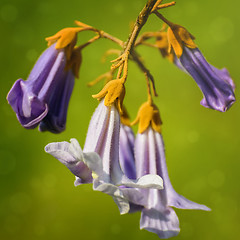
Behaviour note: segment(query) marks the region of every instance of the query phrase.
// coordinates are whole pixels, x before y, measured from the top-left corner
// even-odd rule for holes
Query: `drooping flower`
[[[73,49],[76,39],[78,28],[74,29],[68,29],[62,30],[57,34],[62,37],[55,38],[51,37],[46,39],[52,43],[42,54],[37,61],[26,81],[22,79],[18,79],[14,84],[7,96],[7,100],[14,110],[21,125],[28,129],[32,129],[36,127],[40,124],[39,129],[41,131],[47,130],[56,133],[62,132],[65,128],[67,111],[68,105],[74,84],[74,76],[78,71],[76,68],[81,60],[79,51]]]
[[[130,126],[126,125],[121,123],[120,128],[120,133],[119,152],[119,160],[121,168],[123,172],[128,178],[132,179],[136,179],[135,159],[134,156],[134,143],[135,139],[134,134]]]
[[[195,203],[178,194],[173,188],[170,181],[167,169],[165,155],[164,145],[161,133],[161,129],[159,125],[161,124],[159,113],[157,107],[150,102],[147,102],[140,108],[137,120],[135,123],[139,121],[141,127],[136,137],[135,148],[136,174],[138,178],[146,174],[156,174],[162,177],[164,185],[163,190],[149,189],[142,190],[148,200],[148,201],[141,213],[140,226],[141,229],[145,229],[156,234],[161,238],[169,238],[177,235],[180,231],[178,218],[175,212],[171,207],[174,207],[184,209],[199,209],[208,211],[210,209],[203,205]]]
[[[225,68],[220,70],[208,63],[194,42],[194,37],[184,28],[176,24],[170,23],[170,26],[168,30],[169,52],[174,52],[176,56],[174,60],[175,64],[181,69],[189,73],[194,79],[201,90],[204,96],[201,102],[202,106],[223,112],[227,111],[232,105],[235,101],[235,96],[234,94],[235,86],[228,72]]]
[[[50,143],[45,148],[46,151],[58,159],[70,169],[75,174],[76,178],[75,185],[87,182],[90,178],[87,170],[89,169],[92,174],[93,189],[111,195],[118,206],[121,214],[127,213],[130,209],[129,202],[136,204],[145,204],[146,200],[139,190],[135,188],[153,188],[162,189],[162,180],[159,176],[150,174],[135,180],[129,179],[123,172],[120,166],[119,159],[119,143],[120,123],[120,119],[118,111],[114,104],[110,106],[105,106],[104,100],[102,100],[92,116],[89,126],[83,152],[78,144],[76,144],[76,140],[71,140],[71,144],[66,144],[66,142],[58,143]],[[81,164],[82,169],[78,168],[79,162],[83,162],[85,166],[84,168]],[[72,144],[78,146],[77,150],[73,150]]]

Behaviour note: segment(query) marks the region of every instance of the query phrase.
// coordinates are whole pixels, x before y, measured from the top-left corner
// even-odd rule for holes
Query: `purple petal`
[[[56,50],[55,47],[56,44],[53,44],[42,53],[36,62],[28,77],[28,80],[31,84],[33,88],[33,92],[35,93],[39,92],[39,88],[41,88],[43,82],[47,79],[48,75],[51,70],[51,69],[54,64],[59,52],[59,50]]]
[[[202,91],[204,96],[204,98],[201,103],[203,106],[214,109],[219,111],[224,112],[230,108],[235,101],[235,97],[234,92],[235,86],[226,69],[221,70],[217,69],[208,63],[203,56],[199,49],[189,49],[185,47],[183,54],[180,58],[181,63],[186,70],[194,79]]]
[[[7,98],[8,101],[11,106],[16,113],[18,119],[22,126],[26,128],[35,128],[42,119],[46,116],[48,111],[48,107],[47,104],[38,99],[33,93],[28,91],[28,89],[26,85],[26,82],[21,79],[18,79],[14,84],[12,88],[9,92]]]
[[[26,128],[34,128],[41,122],[40,130],[43,131],[47,130],[55,133],[59,133],[65,129],[67,110],[70,97],[73,89],[74,81],[74,77],[71,71],[65,72],[66,58],[64,50],[55,50],[55,43],[44,51],[37,61],[30,74],[26,82],[21,79],[17,80],[8,94],[7,99],[15,112],[20,123]]]
[[[117,110],[113,104],[111,107],[106,107],[104,104],[104,99],[99,104],[92,117],[90,122],[86,139],[84,147],[84,152],[94,152],[98,153],[102,160],[103,167],[103,171],[109,176],[109,180],[105,180],[114,184],[118,184],[121,180],[123,175],[119,162],[119,141],[120,123],[120,119],[119,114]]]
[[[47,115],[40,124],[39,129],[41,131],[50,131],[54,133],[58,133],[62,132],[65,128],[67,115],[68,106],[74,85],[74,76],[72,73],[72,71],[68,71],[62,76],[57,85],[49,102],[49,110]]]
[[[124,174],[129,178],[132,179],[136,179],[135,161],[134,156],[134,141],[135,139],[134,134],[131,128],[125,125],[121,124],[120,127],[120,133],[119,152],[119,157],[120,165]]]
[[[206,206],[199,204],[193,202],[176,193],[171,184],[167,170],[163,140],[161,135],[150,127],[142,134],[137,134],[135,144],[135,157],[137,178],[147,174],[156,174],[163,178],[164,189],[160,190],[155,189],[143,190],[142,192],[148,200],[147,203],[142,211],[141,223],[141,227],[147,230],[158,234],[162,238],[166,238],[177,235],[179,231],[179,224],[177,216],[171,206],[186,209],[191,209],[210,210]]]
[[[166,208],[163,212],[158,211],[154,209],[143,209],[142,212],[140,222],[140,229],[144,229],[151,232],[156,233],[159,237],[164,239],[176,236],[180,231],[178,218],[174,210],[170,208]]]
[[[92,173],[88,167],[86,166],[82,160],[83,158],[83,153],[81,148],[76,139],[71,139],[71,143],[65,142],[60,142],[52,143],[48,144],[45,148],[45,151],[53,156],[66,166],[73,174],[81,179],[81,183],[91,183],[92,181]]]

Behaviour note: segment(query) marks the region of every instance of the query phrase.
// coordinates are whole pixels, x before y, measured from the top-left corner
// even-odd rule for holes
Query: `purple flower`
[[[143,205],[147,202],[142,193],[137,188],[153,188],[162,189],[162,180],[159,176],[149,174],[135,180],[130,180],[123,172],[120,166],[119,159],[119,145],[120,119],[118,111],[114,105],[108,106],[104,106],[104,100],[102,100],[93,115],[90,122],[83,152],[75,139],[72,139],[70,143],[63,142],[59,143],[50,143],[45,147],[45,151],[56,157],[61,162],[67,166],[76,177],[75,185],[83,183],[93,182],[93,189],[97,191],[101,191],[112,196],[113,199],[118,206],[121,214],[129,213],[130,207],[130,202],[134,204]],[[92,180],[89,174],[88,169],[92,172]],[[80,166],[80,162],[86,164]]]
[[[44,131],[47,130],[56,133],[62,132],[65,128],[66,117],[68,104],[72,91],[74,83],[74,76],[71,70],[65,72],[66,62],[66,58],[64,49],[58,50],[55,47],[55,43],[45,50],[36,63],[29,76],[26,82],[21,79],[17,80],[9,92],[7,98],[8,102],[16,113],[18,119],[22,126],[28,129],[34,129],[40,122],[40,131]]]
[[[171,184],[168,174],[165,157],[164,145],[162,135],[158,132],[154,130],[149,126],[146,131],[137,134],[135,145],[135,156],[137,177],[140,177],[146,174],[156,174],[163,178],[164,189],[160,190],[153,189],[143,190],[148,199],[148,203],[142,211],[140,223],[140,228],[156,233],[161,238],[168,238],[177,235],[180,231],[178,218],[175,212],[171,207],[174,207],[184,209],[197,209],[209,211],[210,209],[205,206],[193,202],[176,193]]]
[[[41,131],[45,131],[47,130],[54,133],[60,133],[65,129],[67,110],[74,84],[74,76],[78,77],[79,68],[81,63],[81,53],[80,49],[74,47],[77,41],[77,33],[83,29],[80,28],[66,28],[61,30],[53,36],[46,38],[49,46],[42,54],[37,61],[26,81],[19,79],[15,82],[8,94],[7,97],[8,102],[16,113],[18,119],[22,126],[28,129],[32,129],[40,124],[39,129]]]
[[[119,160],[121,168],[124,174],[130,179],[136,179],[135,159],[134,156],[134,147],[135,137],[131,127],[128,126],[121,123],[120,127],[120,131],[119,150]]]
[[[208,63],[198,48],[192,49],[184,47],[183,54],[179,59],[183,67],[194,79],[203,93],[204,97],[201,102],[202,106],[224,112],[230,108],[235,101],[235,97],[234,92],[235,86],[227,70],[228,69],[224,69],[220,70],[214,67]]]
[[[147,189],[141,190],[147,201],[142,210],[140,222],[140,229],[144,229],[157,234],[161,238],[168,238],[177,235],[180,231],[178,218],[175,212],[171,207],[186,209],[192,209],[211,210],[205,206],[193,202],[176,193],[171,184],[168,174],[165,157],[165,153],[163,141],[161,133],[161,126],[162,122],[160,116],[158,108],[153,102],[151,97],[149,94],[147,102],[143,103],[139,110],[136,118],[133,123],[134,124],[139,123],[139,127],[135,142],[134,150],[135,154],[136,176],[138,178],[147,174],[159,175],[163,180],[163,189]]]
[[[182,70],[190,74],[194,79],[203,93],[204,97],[201,102],[202,106],[223,112],[227,111],[235,101],[235,96],[234,94],[235,86],[227,70],[225,69],[220,70],[209,64],[204,57],[194,42],[194,37],[183,27],[179,25],[175,24],[169,22],[168,36],[169,46],[169,51],[174,52],[176,56],[174,60],[175,64]]]

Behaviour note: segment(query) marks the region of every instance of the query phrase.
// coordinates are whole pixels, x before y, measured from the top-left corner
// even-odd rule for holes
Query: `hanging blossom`
[[[124,174],[130,179],[136,179],[136,169],[135,164],[134,149],[135,137],[133,132],[131,128],[131,124],[127,113],[125,108],[123,106],[123,111],[120,115],[121,122],[120,127],[119,151],[119,158],[120,166]],[[129,212],[131,213],[142,210],[144,205],[147,204],[147,199],[144,197],[141,198],[145,200],[142,200],[137,202],[131,199],[131,195],[130,197],[129,195],[129,204],[130,208]],[[132,195],[133,198],[135,196],[133,195]]]
[[[129,118],[129,117],[125,108],[123,108],[123,111],[120,117],[121,122],[120,125],[119,148],[119,158],[120,166],[124,174],[130,179],[136,179],[136,170],[135,166],[134,149],[135,136],[131,128],[131,124]]]
[[[52,37],[46,38],[49,46],[42,54],[37,61],[26,81],[19,79],[13,85],[7,96],[7,100],[15,112],[20,124],[25,128],[32,129],[38,126],[40,131],[49,131],[55,133],[61,133],[65,128],[68,104],[71,96],[74,84],[74,76],[78,77],[79,68],[81,63],[81,53],[78,49],[74,49],[77,39],[77,34],[80,30],[80,28],[67,28],[60,31]]]
[[[164,188],[161,190],[153,189],[141,190],[148,200],[141,213],[140,225],[140,229],[145,229],[156,234],[161,238],[169,238],[177,235],[180,230],[178,217],[172,207],[183,209],[196,209],[208,211],[211,210],[207,207],[193,202],[176,193],[171,184],[168,174],[165,157],[164,145],[161,133],[161,121],[158,109],[151,101],[144,103],[139,110],[137,117],[133,124],[139,123],[139,130],[136,138],[135,147],[136,175],[138,178],[146,174],[156,174],[163,178]]]
[[[168,22],[169,26],[167,34],[168,34],[169,50],[170,57],[179,68],[184,71],[190,74],[194,79],[201,90],[204,96],[201,102],[202,106],[223,112],[227,111],[232,105],[235,101],[235,96],[234,94],[235,86],[230,76],[228,71],[224,68],[220,70],[208,63],[194,42],[194,38],[186,29],[179,25]],[[166,39],[164,42],[166,43]]]
[[[131,203],[138,205],[144,205],[147,200],[137,188],[151,188],[162,189],[162,181],[161,176],[149,174],[142,176],[138,179],[134,180],[128,178],[123,172],[120,166],[119,159],[119,144],[120,122],[119,112],[115,106],[115,104],[122,109],[121,103],[124,96],[124,85],[118,86],[119,82],[117,80],[113,80],[106,85],[111,87],[109,88],[104,87],[102,91],[93,97],[100,99],[104,97],[104,99],[99,104],[92,117],[90,122],[86,139],[83,151],[75,139],[71,139],[71,143],[64,142],[58,143],[50,143],[45,147],[45,151],[55,157],[61,162],[67,166],[76,177],[75,186],[84,183],[93,182],[93,189],[111,195],[118,206],[121,214],[129,212]]]

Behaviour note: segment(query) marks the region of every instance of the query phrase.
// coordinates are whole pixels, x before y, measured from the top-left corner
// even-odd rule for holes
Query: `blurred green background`
[[[108,57],[107,62],[103,65],[100,60],[106,50],[117,46],[107,40],[100,40],[84,50],[80,78],[76,83],[69,107],[66,131],[59,135],[48,133],[40,133],[36,130],[24,130],[17,121],[15,114],[7,103],[6,96],[15,80],[21,77],[26,79],[36,59],[46,46],[44,38],[53,34],[62,28],[73,26],[73,21],[77,19],[113,34],[123,40],[127,39],[130,29],[130,22],[134,20],[144,5],[146,0],[121,0],[117,1],[45,0],[38,1],[22,0],[0,0],[0,64],[1,70],[0,107],[1,111],[0,124],[0,238],[5,240],[16,239],[20,240],[37,239],[89,239],[93,240],[112,239],[158,239],[157,235],[139,229],[139,213],[121,216],[110,196],[97,192],[93,192],[90,185],[74,187],[74,176],[54,158],[43,151],[44,147],[48,142],[68,140],[75,136],[83,146],[89,120],[98,102],[90,97],[101,89],[101,83],[89,89],[85,84],[108,70],[113,56]],[[165,141],[168,168],[172,183],[177,192],[194,201],[205,204],[212,208],[212,212],[176,210],[180,220],[181,232],[175,239],[205,239],[238,239],[240,200],[239,172],[240,168],[240,107],[238,102],[239,94],[239,52],[240,26],[239,3],[233,0],[225,1],[211,0],[179,0],[175,7],[162,10],[163,14],[171,20],[186,27],[196,38],[196,42],[208,60],[218,68],[227,67],[236,83],[236,95],[237,101],[227,113],[221,113],[206,109],[199,104],[202,94],[193,80],[161,57],[156,49],[140,46],[138,49],[155,78],[159,96],[155,101],[160,109],[163,122],[163,134]],[[132,62],[129,69],[129,75],[126,85],[127,90],[125,102],[133,120],[140,105],[146,99],[145,80],[143,75]],[[161,21],[152,15],[142,31],[157,31],[161,26]],[[94,35],[82,32],[78,40],[82,43]]]

